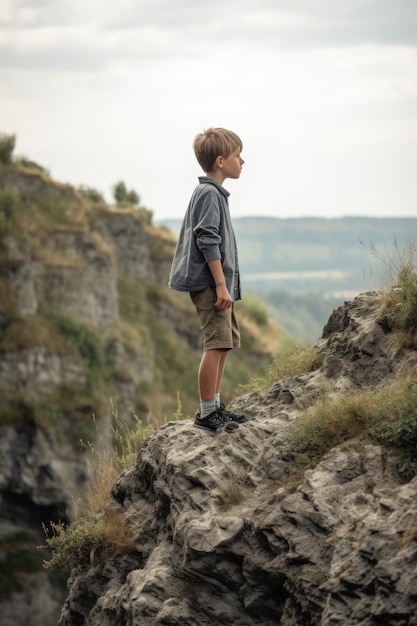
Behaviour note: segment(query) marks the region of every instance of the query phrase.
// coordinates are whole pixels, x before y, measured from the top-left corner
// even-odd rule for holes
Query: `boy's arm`
[[[223,310],[228,308],[232,305],[232,300],[227,288],[221,261],[220,259],[216,259],[208,262],[209,267],[216,285],[216,291],[217,299],[215,303],[215,308],[219,310]]]

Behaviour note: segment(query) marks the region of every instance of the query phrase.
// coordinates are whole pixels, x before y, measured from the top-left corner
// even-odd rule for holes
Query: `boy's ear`
[[[214,164],[216,167],[221,169],[223,165],[223,160],[224,160],[223,156],[219,155],[216,159]]]

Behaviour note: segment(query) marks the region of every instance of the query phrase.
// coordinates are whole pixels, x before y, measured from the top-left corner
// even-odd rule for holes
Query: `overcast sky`
[[[193,136],[212,125],[234,129],[243,139],[245,165],[239,181],[226,181],[232,215],[315,216],[335,217],[350,215],[417,216],[417,0],[128,0],[0,0],[0,132],[17,133],[16,154],[24,155],[47,167],[56,180],[97,188],[110,200],[112,185],[120,179],[140,194],[143,204],[154,212],[155,220],[182,216],[200,171],[192,150]]]

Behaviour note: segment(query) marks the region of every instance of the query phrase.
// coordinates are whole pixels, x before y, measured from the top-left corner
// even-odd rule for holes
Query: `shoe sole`
[[[213,428],[202,425],[195,423],[194,422],[194,427],[204,430],[214,433],[223,428],[221,425],[219,428]]]
[[[217,428],[213,428],[202,425],[195,423],[194,422],[194,427],[214,433],[215,433],[219,431],[224,430],[227,432],[232,432],[238,429],[238,424],[233,423],[229,423],[225,425],[222,425]]]

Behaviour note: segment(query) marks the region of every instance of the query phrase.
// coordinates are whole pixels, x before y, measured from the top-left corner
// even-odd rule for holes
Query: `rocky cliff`
[[[168,270],[168,260],[174,245],[173,238],[142,223],[132,210],[115,210],[105,206],[94,206],[69,186],[60,184],[37,172],[11,166],[1,169],[1,189],[13,200],[7,213],[4,200],[0,217],[8,216],[8,221],[1,221],[0,272],[0,431],[0,577],[2,624],[46,626],[55,623],[64,599],[65,574],[55,572],[53,576],[42,570],[42,560],[48,553],[36,551],[36,546],[46,543],[41,524],[68,520],[68,512],[87,480],[85,456],[80,448],[80,439],[91,440],[94,436],[93,413],[99,422],[101,433],[109,433],[111,416],[109,397],[126,416],[145,413],[146,405],[138,395],[138,386],[146,382],[152,384],[155,375],[154,364],[148,353],[129,348],[121,333],[113,330],[123,323],[119,280],[131,280],[130,289],[139,281],[159,284]],[[165,318],[170,325],[169,312],[178,322],[178,327],[187,326],[187,315],[166,306]],[[110,377],[102,373],[109,362],[113,373]],[[90,379],[96,363],[95,382]],[[156,238],[160,253],[154,254]],[[103,383],[108,385],[107,396],[103,389]]]
[[[108,441],[113,419],[111,405],[116,406],[120,419],[129,422],[133,415],[158,425],[174,414],[177,404],[177,391],[181,392],[182,412],[186,415],[195,408],[195,374],[200,353],[199,331],[190,302],[168,290],[166,283],[176,238],[165,229],[157,229],[133,207],[111,207],[71,187],[54,181],[42,171],[12,164],[0,165],[0,609],[4,626],[48,626],[55,624],[65,598],[65,573],[49,573],[41,568],[46,553],[35,550],[37,545],[46,543],[41,524],[69,520],[69,510],[88,480],[84,449],[81,445],[99,436]],[[256,374],[262,362],[271,358],[271,348],[256,341],[253,324],[247,318],[246,337],[253,345],[236,361],[228,389]],[[262,326],[265,344],[274,342],[278,325]]]
[[[407,482],[400,477],[394,453],[363,434],[347,438],[301,475],[294,475],[295,456],[290,444],[290,429],[302,412],[330,386],[333,394],[358,394],[367,389],[385,388],[401,375],[416,376],[416,352],[412,348],[400,350],[377,321],[382,295],[368,292],[334,311],[316,348],[322,364],[314,371],[275,382],[267,393],[253,392],[235,401],[234,409],[246,412],[251,419],[235,432],[212,434],[194,428],[190,421],[168,423],[152,435],[138,454],[136,465],[122,473],[114,485],[105,515],[117,511],[123,515],[135,538],[129,552],[110,556],[99,549],[73,563],[68,596],[59,622],[61,626],[242,625],[328,626],[417,625],[417,546],[417,477]]]

